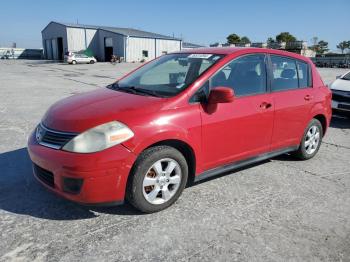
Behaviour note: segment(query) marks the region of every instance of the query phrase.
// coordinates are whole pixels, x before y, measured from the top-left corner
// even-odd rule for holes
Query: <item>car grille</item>
[[[68,142],[77,135],[76,133],[60,132],[61,131],[52,130],[47,128],[41,124],[37,127],[36,134],[36,138],[39,144],[52,148],[56,149],[60,149]]]
[[[339,103],[338,108],[343,109],[350,110],[350,105],[344,104],[340,104]]]
[[[350,102],[350,92],[345,91],[341,91],[335,90],[337,91],[332,91],[332,100],[340,102]]]
[[[54,188],[54,177],[53,173],[49,171],[42,168],[35,164],[33,164],[33,166],[34,172],[38,179],[43,182],[47,185],[53,188]]]

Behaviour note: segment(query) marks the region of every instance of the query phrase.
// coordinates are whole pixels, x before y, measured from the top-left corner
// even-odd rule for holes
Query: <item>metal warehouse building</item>
[[[180,39],[163,35],[134,29],[128,28],[123,28],[74,24],[51,22],[42,30],[42,38],[45,58],[51,60],[63,60],[64,53],[68,51],[76,52],[88,49],[92,51],[95,57],[100,61],[110,61],[112,55],[123,57],[126,62],[135,62],[143,59],[147,60],[152,59],[166,53],[180,50],[182,44]]]

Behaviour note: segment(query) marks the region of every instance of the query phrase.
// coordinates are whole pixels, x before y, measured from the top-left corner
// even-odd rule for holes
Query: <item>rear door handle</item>
[[[272,105],[273,104],[266,102],[264,102],[260,104],[260,108],[263,109],[267,109],[271,107]]]
[[[306,95],[304,98],[304,100],[308,101],[312,100],[313,97],[310,95]]]

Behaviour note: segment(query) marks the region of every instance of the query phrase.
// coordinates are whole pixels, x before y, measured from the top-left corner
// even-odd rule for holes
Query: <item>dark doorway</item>
[[[57,48],[58,56],[58,60],[62,60],[61,61],[64,59],[63,48],[63,39],[64,38],[60,37],[58,38],[57,39]]]
[[[108,37],[104,38],[104,45],[105,61],[111,61],[113,53],[113,43],[112,38],[106,38]]]

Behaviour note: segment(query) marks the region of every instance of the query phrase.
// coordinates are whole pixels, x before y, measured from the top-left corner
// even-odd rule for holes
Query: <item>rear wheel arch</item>
[[[317,119],[321,123],[323,131],[322,129],[322,135],[324,136],[326,132],[327,128],[327,120],[325,116],[326,115],[320,114],[318,114],[314,116],[313,119]]]

